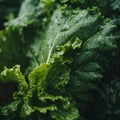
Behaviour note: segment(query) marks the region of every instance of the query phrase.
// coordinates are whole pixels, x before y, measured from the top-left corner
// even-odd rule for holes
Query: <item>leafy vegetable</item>
[[[2,84],[2,86],[0,87],[2,87],[4,91],[3,91],[2,90],[0,94],[2,94],[2,92],[3,92],[3,96],[0,97],[2,100],[2,102],[5,98],[6,101],[5,101],[7,104],[6,106],[0,106],[0,118],[3,119],[7,120],[9,119],[13,119],[17,118],[18,112],[21,110],[19,110],[21,105],[23,102],[22,96],[23,98],[26,93],[28,89],[28,84],[26,82],[24,77],[20,71],[20,67],[17,65],[15,66],[14,67],[10,69],[6,68],[5,69],[2,73],[1,71],[0,78],[0,84]],[[7,101],[8,100],[11,98],[8,98],[12,96],[8,96],[11,94],[10,93],[10,92],[7,93],[9,93],[6,99],[5,90],[6,90],[10,91],[9,90],[8,88],[5,88],[4,88],[6,84],[9,84],[10,86],[10,83],[15,83],[17,86],[16,90],[17,89],[16,93],[15,91],[13,95],[13,100],[10,102],[12,103],[8,103],[9,101]],[[10,90],[12,89],[12,88],[10,89]]]
[[[118,0],[95,0],[97,1],[89,0],[37,0],[23,0],[25,1],[16,3],[18,7],[9,6],[0,20],[5,20],[1,23],[0,40],[0,114],[0,119],[9,120],[50,120],[116,120],[120,119],[119,101],[120,71],[120,46],[119,37],[120,18],[118,14],[120,10],[120,5]],[[8,3],[8,1],[0,0],[1,6],[2,8],[6,7],[2,3]],[[0,12],[1,14],[3,9],[1,9]],[[18,16],[16,15],[19,9]],[[20,67],[21,65],[21,72],[20,73]]]
[[[4,24],[7,20],[14,19],[14,17],[16,17],[20,7],[22,1],[23,0],[14,2],[14,0],[0,0],[0,9],[1,7],[0,12],[1,15],[0,20],[0,30],[3,29],[4,29]]]

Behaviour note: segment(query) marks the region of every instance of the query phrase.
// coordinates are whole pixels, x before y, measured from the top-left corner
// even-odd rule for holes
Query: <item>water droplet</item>
[[[73,10],[73,14],[78,14],[79,12],[80,11]]]
[[[62,29],[61,31],[66,31],[70,29],[71,27],[69,24],[65,24]]]
[[[6,41],[6,37],[4,37],[3,40],[4,43]]]

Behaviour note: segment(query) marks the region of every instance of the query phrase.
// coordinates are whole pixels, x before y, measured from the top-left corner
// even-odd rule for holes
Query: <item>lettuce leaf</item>
[[[17,18],[8,21],[5,25],[5,29],[0,31],[0,93],[0,119],[9,120],[49,120],[97,120],[95,119],[104,120],[108,120],[120,119],[119,105],[119,81],[120,61],[119,63],[120,44],[119,40],[120,38],[119,31],[120,23],[120,18],[118,14],[119,10],[119,4],[118,0],[95,0],[97,1],[89,0],[49,0],[33,0],[24,0],[21,7]],[[20,65],[22,73],[20,71]],[[5,65],[6,67],[2,70]]]
[[[66,119],[67,120],[72,119],[70,120],[75,120],[80,117],[77,109],[74,104],[75,104],[72,100],[72,98],[70,94],[66,92],[66,88],[64,87],[68,84],[70,77],[70,68],[66,65],[69,64],[72,62],[72,51],[75,49],[80,47],[81,43],[82,42],[78,39],[76,39],[75,42],[71,43],[70,41],[65,44],[57,49],[56,53],[55,53],[48,63],[42,63],[40,66],[33,70],[29,76],[30,90],[29,90],[27,95],[25,98],[23,107],[22,111],[22,115],[26,117],[27,116],[32,114],[36,114],[34,112],[38,111],[39,112],[39,116],[36,116],[37,120],[39,118],[50,119],[55,119],[62,120]],[[45,115],[48,114],[47,116]]]
[[[3,96],[1,96],[1,100],[4,100],[5,99],[6,101],[4,101],[7,105],[4,105],[4,104],[2,106],[0,106],[0,117],[2,119],[8,120],[8,119],[14,119],[17,118],[17,115],[19,114],[20,108],[22,103],[23,103],[23,98],[27,91],[28,91],[28,85],[27,82],[25,81],[25,77],[22,75],[22,73],[20,72],[20,66],[19,65],[14,66],[13,68],[9,69],[8,68],[5,68],[4,71],[1,72],[1,74],[0,74],[0,84],[2,88],[4,88],[3,90],[5,91],[0,91],[0,92],[3,92],[3,93],[0,93],[0,94],[3,94]],[[10,92],[12,90],[8,88],[4,88],[7,84],[9,84],[9,83],[15,83],[17,87],[15,91],[12,91],[14,92],[12,96],[9,96],[9,95],[11,95]],[[6,96],[4,94],[6,94],[6,91],[9,91],[9,92],[7,92],[7,93],[9,93],[9,94],[7,94],[8,95],[8,97],[6,98]],[[7,101],[7,100],[9,100],[9,98],[11,97],[12,101],[10,100],[10,101]],[[5,89],[5,90],[4,89]],[[2,98],[3,98],[3,99]],[[6,99],[5,98],[6,98]]]
[[[115,51],[117,48],[116,41],[118,36],[111,35],[111,33],[115,30],[116,26],[115,26],[113,21],[109,20],[107,20],[101,28],[101,30],[92,36],[87,40],[85,41],[81,47],[81,49],[80,51],[76,51],[73,58],[73,62],[71,66],[71,79],[68,85],[68,91],[71,91],[71,93],[74,98],[76,98],[78,108],[79,108],[80,113],[81,113],[86,117],[87,115],[89,119],[89,114],[91,115],[92,113],[87,109],[91,109],[89,108],[95,105],[91,103],[95,102],[94,101],[94,97],[99,90],[101,85],[102,80],[104,76],[104,72],[111,66],[108,66],[112,63],[112,59],[116,56],[114,56]]]
[[[82,40],[85,40],[95,33],[96,31],[100,28],[96,27],[96,24],[100,23],[101,17],[99,16],[101,16],[97,9],[85,10],[75,9],[77,10],[69,10],[67,7],[65,10],[61,10],[61,8],[57,8],[59,9],[55,10],[51,18],[51,21],[45,29],[46,29],[45,34],[41,33],[33,44],[31,44],[31,48],[28,52],[28,55],[30,59],[31,63],[30,70],[38,66],[42,63],[48,63],[50,58],[53,53],[55,53],[57,46],[58,48],[61,44],[62,45],[68,41],[72,41],[77,37],[78,37]],[[95,27],[94,28],[94,29],[91,28]]]
[[[44,12],[44,6],[38,1],[40,0],[34,1],[34,2],[30,0],[25,0],[22,5],[19,13],[17,18],[10,20],[6,23],[6,27],[5,29],[0,31],[0,60],[1,58],[0,65],[0,71],[2,71],[4,66],[11,67],[17,64],[21,65],[22,72],[24,72],[25,74],[26,69],[29,65],[29,60],[27,56],[27,53],[29,49],[30,44],[34,41],[35,37],[38,33],[39,27],[37,27],[42,25],[38,22],[40,22],[38,18],[43,16]],[[38,23],[37,25],[35,24]],[[27,11],[26,9],[27,7]],[[24,12],[24,16],[23,14]],[[42,12],[39,12],[40,11]],[[34,14],[35,13],[37,14]]]

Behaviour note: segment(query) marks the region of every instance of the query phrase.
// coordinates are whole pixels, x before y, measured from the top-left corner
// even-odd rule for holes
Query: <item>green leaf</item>
[[[33,68],[38,66],[42,63],[48,63],[52,55],[53,54],[55,53],[58,47],[64,44],[68,41],[72,41],[77,37],[82,40],[85,40],[95,33],[99,27],[95,27],[97,26],[95,25],[99,23],[101,19],[100,16],[101,16],[98,11],[94,10],[82,10],[78,9],[74,10],[69,10],[67,7],[65,11],[64,9],[63,12],[59,7],[58,9],[54,11],[52,17],[51,16],[51,21],[46,28],[45,32],[40,34],[39,38],[36,38],[36,41],[31,45],[31,49],[28,53],[29,58],[30,56],[31,62],[31,67],[28,69],[33,69]]]
[[[1,87],[5,88],[4,87],[4,86],[12,82],[12,83],[16,83],[17,85],[17,90],[13,91],[13,96],[9,96],[10,92],[12,89],[13,88],[7,89],[9,88],[3,89],[5,91],[2,91],[4,95],[5,92],[8,96],[7,98],[5,101],[9,103],[5,103],[7,104],[5,105],[0,106],[0,115],[2,119],[8,119],[8,115],[10,119],[14,119],[16,116],[17,114],[19,118],[19,113],[18,111],[20,110],[21,104],[23,100],[24,95],[25,95],[28,90],[28,84],[26,82],[24,77],[20,71],[20,67],[17,65],[15,66],[12,68],[11,69],[5,68],[3,72],[0,73],[0,81]],[[12,101],[8,101],[7,100],[7,99],[9,100],[9,98],[12,98]],[[7,90],[7,94],[6,92]],[[4,97],[3,95],[2,97]]]
[[[73,104],[72,99],[70,94],[66,92],[65,86],[68,84],[70,77],[70,70],[67,64],[70,64],[72,59],[72,54],[75,49],[80,48],[81,44],[81,41],[77,38],[73,43],[69,41],[58,49],[55,54],[54,53],[49,62],[50,63],[44,63],[40,65],[40,66],[33,70],[29,76],[30,90],[29,90],[27,95],[24,100],[24,104],[23,106],[22,113],[21,113],[23,117],[27,117],[27,115],[32,115],[30,114],[35,113],[38,111],[41,116],[43,115],[46,119],[49,118],[58,119],[58,118],[57,118],[60,111],[63,112],[59,118],[61,120],[66,119],[75,120],[80,117],[77,109]],[[51,114],[45,117],[44,115],[49,113]],[[62,114],[64,113],[65,115]]]

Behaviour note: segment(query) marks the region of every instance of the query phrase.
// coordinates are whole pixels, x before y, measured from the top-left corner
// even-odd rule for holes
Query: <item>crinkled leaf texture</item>
[[[35,37],[38,33],[39,26],[41,26],[42,17],[43,16],[45,12],[44,11],[44,7],[42,3],[41,4],[39,0],[31,1],[33,0],[25,0],[22,5],[19,13],[17,18],[10,20],[4,25],[6,25],[5,29],[0,31],[0,71],[2,71],[4,66],[11,67],[17,64],[21,65],[21,69],[25,74],[26,69],[29,65],[29,60],[27,56],[27,53],[29,49],[30,44],[34,41]],[[41,19],[39,19],[40,17]]]
[[[17,65],[12,68],[11,69],[5,68],[4,71],[1,72],[0,77],[0,83],[2,86],[6,86],[5,85],[10,83],[11,82],[16,83],[17,85],[17,91],[14,91],[14,93],[12,97],[12,99],[13,99],[11,103],[7,103],[9,104],[5,106],[3,105],[4,106],[0,106],[0,118],[2,119],[9,120],[9,119],[11,120],[16,118],[19,113],[21,105],[23,102],[23,98],[26,93],[28,89],[28,84],[26,82],[24,77],[20,71],[20,66]],[[3,96],[2,97],[6,96],[4,94],[5,92],[4,91],[6,90],[2,91],[3,92]],[[8,89],[9,92],[11,90],[9,89]],[[12,96],[7,96],[10,97]],[[7,90],[7,88],[5,89]]]
[[[101,20],[101,16],[97,9],[95,8],[88,10],[83,10],[77,9],[73,10],[69,10],[69,8],[63,9],[58,7],[57,10],[54,11],[52,17],[51,15],[51,20],[45,28],[45,31],[38,36],[33,44],[31,44],[31,48],[28,52],[28,55],[30,59],[31,63],[31,65],[29,69],[32,69],[38,66],[39,64],[44,63],[48,63],[50,58],[52,54],[56,52],[56,48],[64,44],[68,41],[72,41],[77,37],[78,37],[82,40],[86,40],[98,30],[98,26],[96,26]]]
[[[8,22],[5,30],[0,31],[0,71],[4,65],[10,67],[16,64],[21,64],[23,72],[27,71],[28,78],[26,75],[28,83],[27,83],[18,66],[16,66],[10,69],[6,68],[0,75],[0,84],[6,85],[13,81],[17,86],[17,90],[15,90],[11,100],[8,104],[0,106],[0,119],[9,120],[35,120],[91,120],[95,120],[98,116],[100,120],[107,119],[113,120],[109,116],[109,115],[114,117],[119,120],[119,109],[116,107],[119,102],[116,96],[119,98],[119,81],[111,82],[105,78],[106,74],[111,73],[110,70],[113,63],[116,58],[117,40],[119,39],[117,26],[120,23],[117,17],[119,17],[114,15],[110,18],[109,11],[115,12],[119,11],[119,1],[115,0],[112,4],[110,0],[103,1],[97,0],[93,3],[93,0],[70,0],[71,1],[65,0],[58,1],[52,0],[25,0],[23,3],[17,18]],[[105,112],[107,111],[107,115],[100,111],[104,111],[99,102],[104,106],[107,100]],[[109,91],[112,86],[113,97],[109,97],[110,95]],[[101,16],[101,13],[108,16]],[[108,89],[103,87],[107,85]],[[95,110],[96,108],[100,108],[100,110]],[[51,11],[47,12],[46,13],[46,9]],[[97,6],[100,8],[94,7],[90,6]],[[108,104],[112,102],[112,106]],[[103,89],[101,93],[101,88],[105,88]],[[82,39],[82,45],[80,44]],[[112,111],[114,108],[115,112]],[[112,75],[110,75],[109,80]]]
[[[65,44],[57,49],[56,53],[54,54],[48,63],[44,63],[42,64],[38,67],[33,70],[29,76],[30,90],[29,90],[27,95],[24,99],[24,103],[25,102],[23,106],[22,113],[23,117],[28,115],[35,114],[36,111],[40,113],[37,119],[40,118],[47,120],[48,119],[67,120],[75,120],[79,118],[79,114],[71,95],[70,94],[66,92],[66,85],[68,84],[70,77],[70,69],[68,66],[72,61],[72,56],[73,51],[81,46],[81,42],[77,37],[74,43],[70,42],[70,41]],[[47,113],[47,117],[46,115]]]
[[[99,91],[99,88],[101,84],[101,79],[102,81],[104,71],[106,71],[111,63],[114,56],[114,53],[117,47],[116,44],[117,35],[115,36],[111,34],[115,29],[116,27],[114,24],[114,22],[110,20],[105,20],[102,27],[101,27],[99,32],[97,32],[83,43],[80,51],[76,51],[73,58],[73,62],[71,65],[71,79],[68,85],[68,90],[71,91],[72,96],[75,97],[77,102],[80,113],[84,113],[87,117],[86,113],[83,112],[86,111],[87,111],[88,115],[90,112],[89,110],[91,106],[92,107],[93,104],[91,103],[95,100],[93,98],[94,94]],[[92,104],[90,107],[90,103]],[[71,88],[72,86],[72,90]]]

